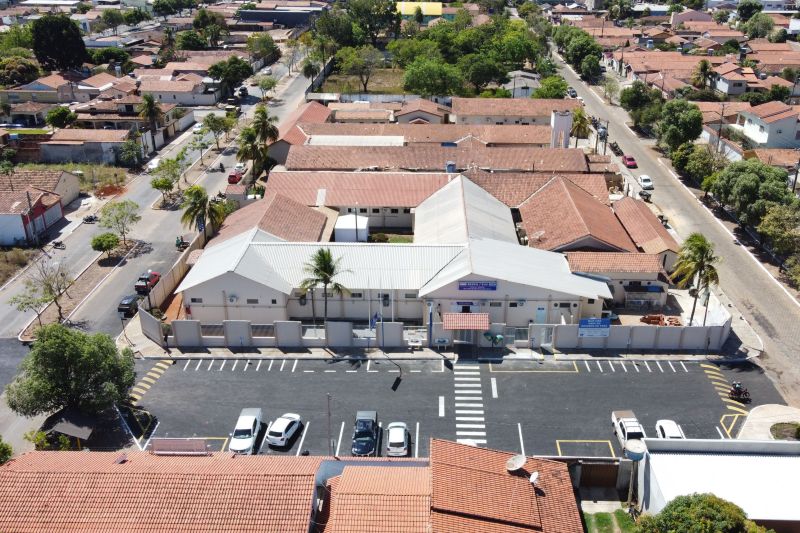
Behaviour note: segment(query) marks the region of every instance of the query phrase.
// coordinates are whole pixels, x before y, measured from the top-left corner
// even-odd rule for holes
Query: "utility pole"
[[[333,457],[333,446],[331,430],[331,407],[330,409],[331,401],[331,395],[328,393],[326,393],[327,401],[327,419],[328,441],[328,455]]]
[[[605,137],[603,141],[603,155],[606,155],[607,142],[608,140],[609,132],[610,120],[606,120],[606,132]]]
[[[719,122],[719,129],[717,133],[717,141],[716,145],[715,154],[719,152],[721,141],[722,129],[724,117],[726,102],[721,103],[721,108]]]
[[[792,191],[793,195],[795,194],[796,190],[796,186],[798,179],[798,174],[800,174],[800,160],[798,160],[798,162],[796,166],[795,174],[792,187]]]

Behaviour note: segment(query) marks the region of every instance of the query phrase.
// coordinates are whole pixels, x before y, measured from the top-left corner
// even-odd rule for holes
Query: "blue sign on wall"
[[[610,319],[604,318],[590,318],[586,319],[580,319],[578,333],[579,337],[608,337],[610,329]]]
[[[497,291],[497,281],[458,281],[458,290],[486,291]]]

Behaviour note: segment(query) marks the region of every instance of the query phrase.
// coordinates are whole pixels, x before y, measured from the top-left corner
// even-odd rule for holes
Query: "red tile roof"
[[[537,531],[545,533],[580,533],[583,529],[566,464],[548,460],[529,458],[521,472],[512,474],[506,470],[506,463],[513,453],[485,449],[434,439],[431,442],[430,460],[432,480],[432,524],[434,533],[472,532],[511,533]],[[528,480],[533,471],[539,473],[535,488]]]
[[[279,126],[279,134],[278,139],[294,144],[299,142],[295,140],[298,136],[302,136],[302,132],[298,132],[295,127],[297,123],[301,122],[312,123],[322,123],[328,121],[332,112],[329,108],[317,102],[313,101],[304,104],[289,114]],[[306,141],[298,141],[301,143]]]
[[[519,211],[522,218],[522,224],[527,233],[530,246],[548,250],[578,249],[601,246],[612,251],[637,251],[634,244],[610,208],[570,181],[560,177],[556,177],[519,207]]]
[[[443,330],[469,330],[488,331],[490,326],[489,313],[459,313],[455,312],[449,313],[447,312],[443,314]]]
[[[230,454],[216,454],[200,457],[158,456],[143,452],[127,452],[125,461],[117,463],[120,453],[94,452],[32,452],[21,456],[0,467],[0,521],[4,530],[17,532],[40,531],[126,531],[257,532],[306,533],[309,528],[315,476],[322,457],[305,457],[234,456]]]
[[[29,212],[29,198],[30,200],[30,205],[36,206],[40,201],[46,209],[59,202],[60,196],[57,194],[31,186],[24,186],[11,192],[11,189],[0,190],[0,214],[21,214]]]
[[[127,138],[130,132],[126,130],[105,130],[89,129],[69,128],[58,130],[52,134],[49,142],[73,141],[86,142],[124,142]]]
[[[793,168],[797,166],[800,155],[797,150],[788,148],[757,148],[753,150],[755,156],[762,162],[768,165],[780,166],[786,168]]]
[[[444,116],[444,111],[440,108],[438,104],[424,98],[420,98],[418,99],[403,103],[402,108],[398,111],[394,113],[396,117],[411,113],[417,111],[425,112],[440,117]]]
[[[520,116],[524,117],[539,116],[549,116],[552,111],[570,111],[581,106],[577,99],[541,99],[519,98],[514,99],[498,98],[470,98],[452,97],[452,114],[458,117],[471,116]]]
[[[60,170],[28,170],[15,168],[14,172],[7,176],[3,176],[0,180],[0,191],[13,189],[18,190],[22,189],[28,185],[41,189],[49,191],[55,191],[59,183],[65,175],[70,173]]]
[[[618,272],[623,273],[661,273],[663,269],[661,257],[657,254],[637,253],[591,252],[565,252],[570,268],[573,272],[596,273]]]
[[[553,178],[552,174],[526,173],[489,173],[470,169],[465,175],[476,184],[510,207],[518,207],[545,185]],[[559,174],[559,176],[567,179],[604,203],[608,204],[608,190],[603,174]]]
[[[766,123],[771,123],[798,115],[798,112],[793,108],[779,101],[771,101],[766,103],[753,107],[746,111],[747,112],[756,116]]]
[[[635,244],[642,252],[657,254],[669,250],[677,253],[680,248],[674,237],[670,234],[650,209],[647,204],[642,201],[630,197],[626,197],[613,204],[614,212]]]

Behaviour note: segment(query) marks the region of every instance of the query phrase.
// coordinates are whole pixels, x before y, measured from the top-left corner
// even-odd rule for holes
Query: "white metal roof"
[[[698,440],[670,440],[665,443],[647,439],[651,482],[656,483],[666,503],[678,496],[693,493],[712,493],[741,507],[750,519],[761,520],[800,520],[800,508],[797,504],[797,492],[794,488],[794,480],[800,479],[800,443],[791,443],[776,441]]]
[[[505,204],[471,181],[460,174],[425,200],[415,209],[414,243],[464,243],[471,238],[481,238],[499,240],[519,245],[510,209]]]

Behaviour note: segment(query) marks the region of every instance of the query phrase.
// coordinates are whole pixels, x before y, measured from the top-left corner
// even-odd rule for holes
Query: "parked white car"
[[[198,122],[192,129],[192,133],[195,134],[200,134],[204,133],[204,128],[202,124]]]
[[[147,172],[151,172],[157,169],[160,163],[160,158],[154,158],[147,164],[146,169]]]
[[[394,456],[405,457],[409,454],[410,438],[408,428],[404,422],[392,422],[387,427],[387,456]]]
[[[273,446],[284,446],[288,444],[291,439],[301,426],[302,422],[299,414],[291,413],[285,413],[271,424],[267,433],[267,439],[269,444]]]
[[[658,420],[656,424],[656,429],[657,437],[663,439],[686,439],[685,435],[682,429],[675,421],[664,419],[662,420]]]
[[[242,409],[231,437],[229,448],[230,451],[239,454],[252,454],[256,452],[256,441],[261,428],[262,412],[261,408],[246,408]]]
[[[234,168],[234,172],[241,173],[239,174],[244,174],[246,169],[246,165],[242,162],[237,162]]]
[[[643,190],[654,190],[654,183],[651,177],[647,175],[641,175],[638,179],[639,184]]]

